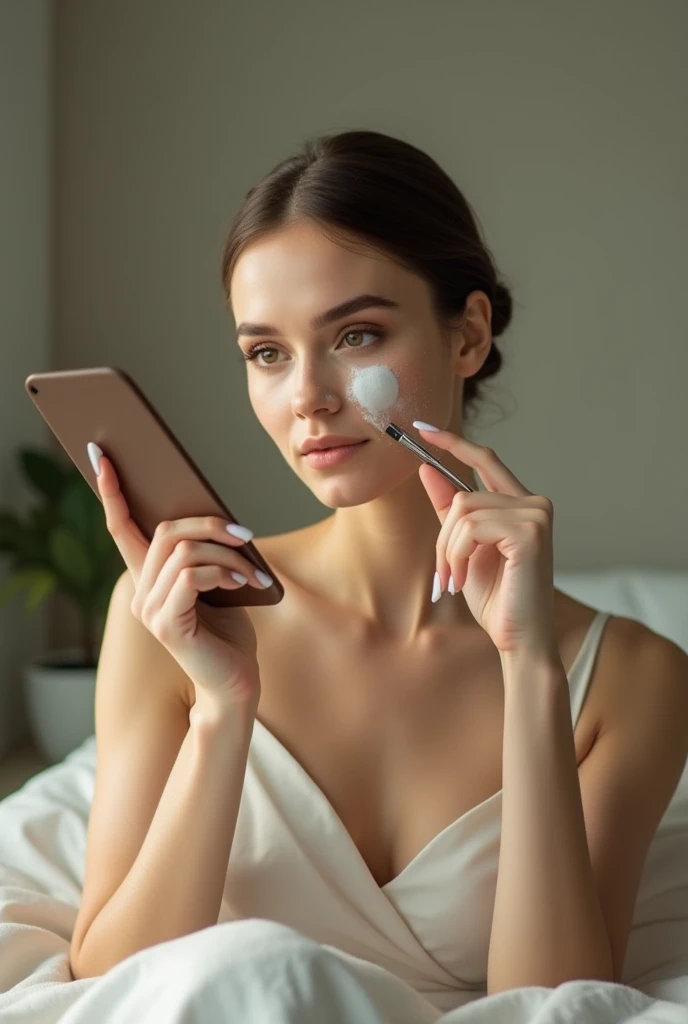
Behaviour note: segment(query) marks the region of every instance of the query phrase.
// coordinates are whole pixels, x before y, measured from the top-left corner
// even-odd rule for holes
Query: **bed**
[[[70,941],[81,897],[89,810],[93,793],[96,757],[96,741],[93,735],[61,762],[44,770],[0,802],[0,1024],[149,1024],[253,1023],[356,1024],[407,1024],[501,1022],[628,1024],[688,1024],[688,764],[655,835],[644,869],[621,984],[586,981],[569,982],[554,989],[530,987],[487,996],[443,1015],[383,970],[315,943],[278,923],[257,920],[229,922],[135,954],[101,977],[73,980],[69,968]],[[688,572],[626,568],[598,572],[558,573],[555,585],[592,606],[640,620],[688,651]]]

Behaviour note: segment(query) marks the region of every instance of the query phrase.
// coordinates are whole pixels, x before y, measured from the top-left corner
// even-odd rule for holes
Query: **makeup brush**
[[[438,459],[395,424],[390,422],[385,429],[386,433],[405,447],[423,461],[437,469],[452,483],[460,489],[470,492],[474,490],[443,465]]]

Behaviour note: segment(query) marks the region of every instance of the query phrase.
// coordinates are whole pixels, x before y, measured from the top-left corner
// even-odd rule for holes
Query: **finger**
[[[541,495],[533,495],[527,498],[513,498],[509,495],[483,492],[475,489],[472,494],[461,489],[455,495],[441,525],[435,546],[437,555],[437,570],[441,575],[440,566],[444,567],[446,560],[446,551],[449,545],[449,540],[460,520],[465,516],[469,515],[474,518],[492,518],[496,510],[500,509],[500,515],[507,519],[519,520],[537,518],[552,517],[552,502]]]
[[[259,571],[240,554],[231,554],[232,549],[244,546],[245,541],[228,533],[225,528],[226,521],[216,516],[186,518],[172,521],[162,521],[157,527],[142,569],[138,588],[146,602],[148,594],[156,588],[159,596],[161,585],[166,596],[176,577],[184,566],[217,562],[240,571],[262,590],[263,585],[255,574]],[[165,597],[159,597],[160,605]]]
[[[195,541],[185,537],[176,544],[172,552],[163,565],[155,579],[148,586],[143,574],[140,587],[144,605],[148,605],[152,608],[159,608],[167,598],[176,580],[186,569],[216,563],[223,569],[241,574],[242,580],[237,581],[241,585],[246,582],[258,589],[266,589],[256,576],[257,569],[237,552],[215,543]],[[145,574],[149,570],[146,565]]]
[[[199,592],[203,592],[219,587],[226,589],[236,589],[246,585],[233,577],[231,570],[218,565],[186,566],[175,576],[165,592],[151,592],[141,615],[158,629],[159,633],[165,622],[169,626],[182,618],[195,608]]]
[[[494,545],[502,556],[510,558],[532,546],[533,540],[538,534],[542,526],[541,522],[528,518],[515,516],[510,519],[501,518],[465,518],[456,525],[456,533],[451,537],[447,554],[447,560],[457,593],[463,586],[467,577],[469,560],[480,545]]]
[[[530,518],[542,507],[541,502],[548,501],[537,496],[517,499],[500,493],[484,492],[455,492],[450,507],[446,512],[436,543],[437,569],[442,579],[441,569],[446,563],[446,553],[452,533],[461,518],[468,515],[477,518],[493,518],[496,510],[506,518],[512,518],[510,513],[517,513],[513,518]]]
[[[141,572],[150,544],[130,515],[128,504],[120,488],[119,481],[113,465],[104,454],[99,461],[100,470],[96,480],[105,515],[107,527],[127,566],[136,585],[139,581]]]
[[[491,448],[478,444],[444,429],[433,431],[422,428],[417,428],[425,440],[448,452],[470,467],[476,469],[488,490],[518,496],[525,496],[531,493],[505,465]]]

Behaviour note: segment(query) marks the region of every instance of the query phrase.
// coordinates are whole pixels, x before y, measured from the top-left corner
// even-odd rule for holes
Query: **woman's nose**
[[[302,373],[294,386],[294,391],[292,397],[292,408],[294,412],[302,415],[309,416],[322,409],[334,410],[341,404],[338,386],[322,372],[311,372]]]

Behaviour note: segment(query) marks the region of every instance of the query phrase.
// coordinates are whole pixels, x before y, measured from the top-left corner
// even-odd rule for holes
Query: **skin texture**
[[[382,636],[398,633],[412,644],[436,624],[473,622],[461,594],[440,607],[431,603],[439,526],[437,515],[420,480],[416,458],[372,424],[347,391],[352,369],[383,364],[396,373],[400,396],[389,411],[389,418],[419,438],[411,422],[416,418],[462,435],[461,379],[476,374],[491,348],[491,303],[482,291],[471,292],[462,318],[446,341],[434,316],[428,284],[385,255],[362,244],[360,239],[337,243],[312,223],[296,222],[246,248],[238,260],[231,280],[230,299],[236,325],[246,321],[271,324],[281,332],[237,339],[243,353],[258,340],[276,350],[247,365],[247,384],[253,412],[297,475],[323,504],[335,509],[322,540],[327,552],[327,592],[338,606],[350,607]],[[313,469],[298,452],[305,437],[331,433],[370,439],[368,444],[350,460],[328,470]],[[316,332],[309,328],[310,317],[360,293],[380,294],[401,303],[400,310],[364,309]],[[459,476],[473,488],[479,487],[472,469],[458,460],[451,462]],[[353,334],[349,328],[368,323],[385,332],[381,341],[365,330]]]

